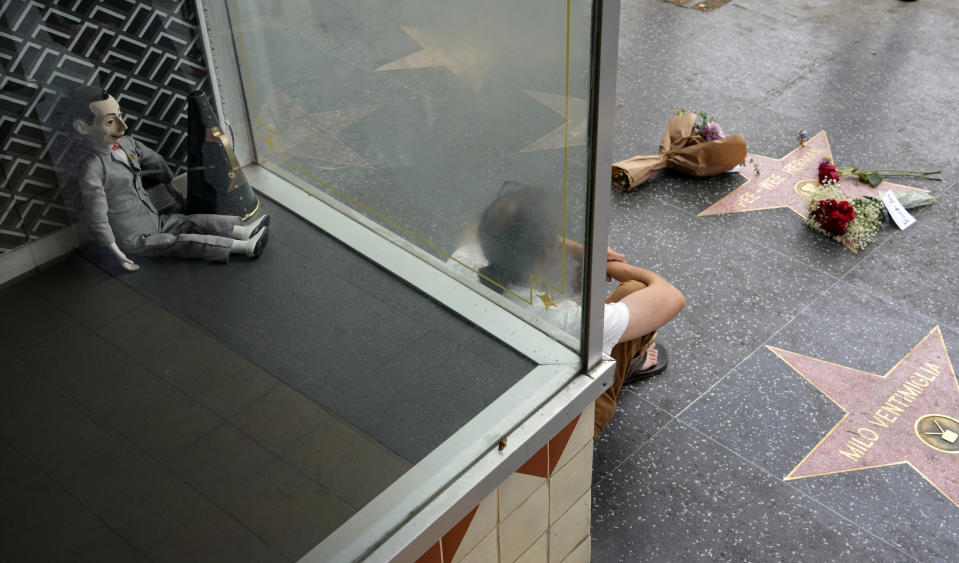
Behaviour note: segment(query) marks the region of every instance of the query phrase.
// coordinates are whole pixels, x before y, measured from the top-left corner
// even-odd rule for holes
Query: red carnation
[[[847,224],[855,218],[855,213],[851,204],[847,201],[839,201],[832,199],[819,201],[819,207],[812,213],[820,224],[823,230],[836,236],[844,236]]]
[[[822,185],[828,180],[832,180],[839,181],[839,175],[835,166],[835,165],[828,161],[824,160],[819,165],[818,173],[819,181]]]

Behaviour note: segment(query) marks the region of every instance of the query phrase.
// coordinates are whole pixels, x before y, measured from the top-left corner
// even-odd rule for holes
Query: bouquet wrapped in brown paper
[[[744,161],[746,154],[746,141],[742,134],[724,137],[718,124],[703,113],[697,114],[682,110],[671,118],[660,144],[659,154],[634,157],[614,164],[612,170],[612,183],[627,192],[648,180],[656,171],[668,167],[683,173],[699,177],[714,176],[732,169]],[[696,124],[698,116],[703,118],[703,124]]]

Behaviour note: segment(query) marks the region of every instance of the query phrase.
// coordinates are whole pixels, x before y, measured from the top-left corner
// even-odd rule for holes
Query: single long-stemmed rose
[[[867,183],[873,187],[877,187],[885,178],[898,176],[917,177],[938,181],[942,181],[942,178],[934,177],[932,175],[941,173],[941,170],[937,171],[914,171],[908,170],[886,169],[863,170],[855,167],[838,168],[839,175],[856,175],[862,183]]]

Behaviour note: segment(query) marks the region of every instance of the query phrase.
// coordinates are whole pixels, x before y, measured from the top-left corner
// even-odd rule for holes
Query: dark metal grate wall
[[[130,133],[165,156],[177,173],[185,168],[187,146],[186,95],[195,89],[209,90],[208,77],[197,21],[195,1],[77,0],[44,1],[0,0],[0,254],[58,229],[70,222],[61,200],[56,167],[72,141],[56,125],[58,96],[82,84],[100,86],[115,96],[127,115]]]

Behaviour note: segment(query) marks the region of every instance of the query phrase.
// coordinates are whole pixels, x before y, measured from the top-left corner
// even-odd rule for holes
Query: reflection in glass
[[[558,239],[583,243],[586,189],[589,8],[580,3],[530,2],[394,2],[363,0],[356,2],[231,0],[240,65],[246,87],[258,162],[305,187],[331,197],[457,269],[473,266],[451,258],[503,186],[513,183],[544,189],[541,212],[553,222]],[[544,291],[553,299],[579,299],[581,271],[565,245],[557,245],[558,257],[550,268],[522,284],[486,279],[500,286],[526,286],[510,293],[532,307]]]
[[[563,292],[546,281],[560,275],[563,260],[568,257],[577,266],[578,275],[572,279],[573,290],[578,293],[583,259],[583,245],[562,237],[561,217],[549,213],[555,206],[554,195],[547,189],[506,182],[494,201],[483,212],[477,224],[467,233],[450,259],[450,263],[463,265],[476,272],[485,286],[518,302],[529,304],[534,314],[571,335],[579,335],[581,326],[581,300],[575,297],[559,299],[555,296]]]

